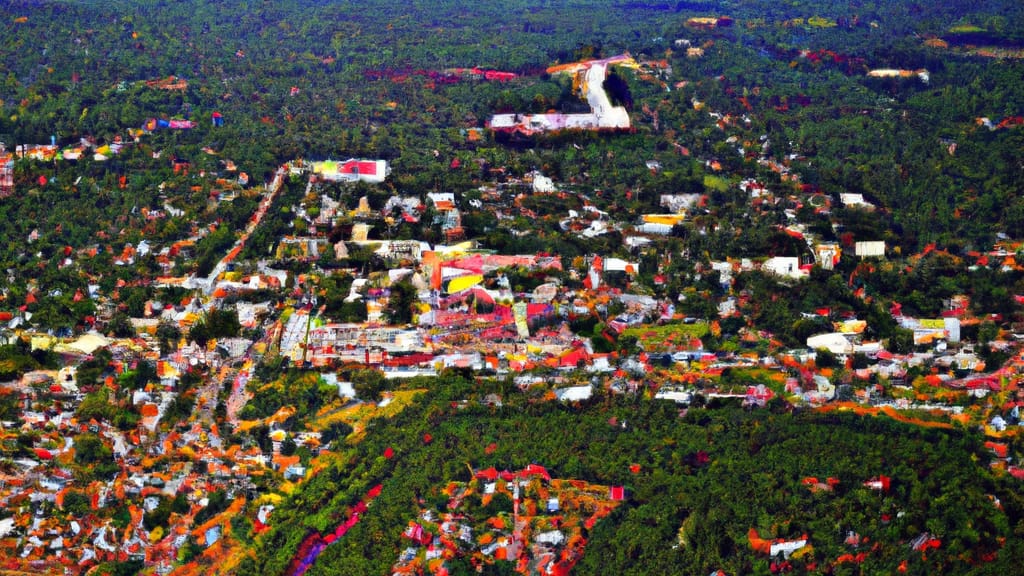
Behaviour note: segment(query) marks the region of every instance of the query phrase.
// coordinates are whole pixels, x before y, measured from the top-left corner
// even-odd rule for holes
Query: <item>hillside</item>
[[[1021,556],[1024,368],[1024,4],[1007,0],[953,3],[529,1],[506,2],[10,0],[0,13],[0,572],[99,574],[706,574],[1013,574]]]

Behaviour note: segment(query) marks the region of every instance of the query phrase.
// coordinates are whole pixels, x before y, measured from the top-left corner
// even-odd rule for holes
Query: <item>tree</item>
[[[146,513],[143,519],[143,523],[146,529],[152,531],[167,525],[169,519],[172,512],[171,500],[165,498],[161,498],[159,504],[152,510]]]
[[[198,544],[193,537],[189,536],[186,540],[185,544],[180,547],[178,551],[177,560],[182,563],[187,563],[200,554],[201,554],[203,549]]]
[[[82,465],[92,465],[111,460],[113,454],[112,449],[108,447],[100,437],[93,433],[86,433],[78,436],[75,442],[75,462]]]
[[[280,451],[281,456],[292,456],[295,452],[297,448],[297,444],[291,435],[288,435],[281,444]]]
[[[910,329],[896,328],[890,337],[888,343],[888,349],[893,352],[899,354],[907,354],[913,351],[914,347],[913,333]]]
[[[18,344],[12,344],[0,346],[0,379],[9,380],[14,379],[31,370],[38,369],[39,364],[32,356],[26,345],[24,347],[19,339]]]
[[[226,338],[237,337],[241,329],[237,309],[233,308],[218,308],[210,311],[207,315],[206,322],[209,338]]]
[[[366,304],[360,300],[352,302],[343,302],[340,307],[337,313],[339,322],[351,322],[358,323],[366,321],[368,314]]]
[[[204,319],[200,319],[192,325],[189,331],[189,339],[200,345],[205,347],[211,336],[209,327]]]
[[[350,379],[358,397],[366,401],[376,401],[380,399],[380,394],[385,388],[387,381],[383,374],[376,370],[370,369],[360,369],[352,373]]]
[[[867,355],[862,352],[856,352],[852,357],[851,368],[855,370],[867,368],[870,362],[870,360]]]
[[[15,392],[4,389],[0,391],[0,420],[7,421],[15,421],[20,415],[20,408],[19,395]]]
[[[819,348],[815,351],[816,355],[815,360],[815,365],[820,368],[832,368],[837,366],[838,362],[835,354],[829,350],[824,348]]]
[[[161,321],[158,325],[155,334],[159,341],[162,355],[175,349],[181,336],[181,332],[179,327],[173,323],[166,321]]]
[[[321,442],[325,445],[336,440],[342,440],[350,434],[352,433],[353,429],[351,426],[343,422],[337,422],[332,424],[321,432]]]
[[[99,564],[96,568],[98,574],[108,574],[111,576],[132,576],[140,573],[144,569],[144,564],[143,560],[130,560],[125,562],[116,562],[112,561]]]
[[[393,284],[390,289],[391,293],[388,300],[388,304],[386,311],[391,324],[403,325],[412,322],[413,306],[417,301],[417,290],[407,279]]]
[[[128,315],[122,312],[118,312],[113,315],[108,323],[107,328],[108,333],[118,338],[130,338],[136,335],[135,330],[130,321]]]
[[[102,387],[92,392],[87,394],[80,404],[76,413],[81,420],[86,421],[94,419],[100,421],[105,420],[110,421],[117,415],[117,406],[111,402],[110,391],[107,387]]]
[[[993,321],[986,321],[981,323],[978,330],[978,342],[983,346],[996,339],[999,334],[999,328]]]
[[[67,493],[64,498],[63,507],[68,513],[76,517],[82,517],[90,512],[90,498],[80,491],[74,490]]]
[[[131,375],[130,388],[134,390],[142,389],[151,382],[156,381],[158,377],[157,373],[156,366],[153,362],[143,360],[138,362],[134,371],[130,373]]]

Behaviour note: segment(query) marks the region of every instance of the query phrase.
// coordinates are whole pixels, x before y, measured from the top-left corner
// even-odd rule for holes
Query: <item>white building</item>
[[[855,243],[855,255],[860,258],[873,257],[884,257],[885,253],[885,241],[862,241]]]
[[[364,160],[350,159],[343,161],[336,161],[330,160],[312,163],[312,172],[327,181],[360,181],[372,183],[379,183],[384,181],[389,171],[386,160]]]

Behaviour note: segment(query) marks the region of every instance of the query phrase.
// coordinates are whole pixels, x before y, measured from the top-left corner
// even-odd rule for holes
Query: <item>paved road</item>
[[[285,167],[280,167],[276,173],[256,211],[239,238],[225,255],[215,266],[208,277],[200,282],[203,286],[204,293],[208,296],[214,291],[217,279],[227,268],[228,264],[232,262],[237,254],[244,248],[246,240],[262,221],[277,195],[283,187],[287,171]]]

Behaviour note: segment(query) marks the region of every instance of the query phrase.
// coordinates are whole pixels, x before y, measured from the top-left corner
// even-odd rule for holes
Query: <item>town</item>
[[[605,524],[630,521],[646,507],[642,480],[670,462],[694,475],[719,466],[712,436],[727,430],[712,410],[735,410],[733,420],[810,415],[826,423],[854,417],[912,429],[979,439],[980,471],[1019,487],[1024,468],[1018,465],[1024,357],[1024,238],[1001,232],[989,246],[928,242],[915,252],[881,224],[890,212],[879,197],[806,182],[819,167],[811,152],[771,131],[765,117],[803,106],[798,99],[755,108],[756,90],[735,90],[722,78],[682,78],[672,64],[698,66],[716,47],[701,37],[740,25],[728,17],[687,19],[667,59],[621,54],[550,65],[542,78],[565,89],[559,110],[497,110],[483,126],[448,131],[458,145],[419,153],[435,178],[431,189],[414,190],[408,161],[361,150],[305,153],[266,170],[226,154],[222,143],[235,118],[221,110],[148,119],[112,134],[5,144],[0,154],[0,203],[61,193],[96,196],[125,208],[116,224],[85,232],[21,220],[18,265],[39,270],[27,280],[10,268],[0,298],[0,509],[0,571],[53,574],[106,573],[113,566],[159,574],[232,573],[256,568],[251,546],[281,547],[289,562],[260,567],[299,576],[342,547],[336,545],[399,497],[416,515],[375,535],[393,574],[455,574],[453,565],[488,571],[503,563],[521,574],[566,574],[587,562]],[[510,408],[575,414],[603,406],[604,435],[628,435],[649,413],[706,431],[706,439],[678,445],[667,430],[646,440],[667,445],[648,462],[624,455],[611,476],[594,473],[583,456],[568,462],[504,451],[514,432],[469,431],[463,439],[441,432],[461,415],[507,415]],[[822,536],[775,524],[749,527],[740,539],[773,573],[862,563],[877,552],[854,526],[842,525],[841,557],[814,556]],[[889,499],[874,522],[882,533],[912,495],[891,461],[867,470],[799,469],[799,497],[821,499],[835,491]],[[446,484],[398,495],[400,469],[426,449],[458,451],[457,442],[478,442],[483,449],[436,465]],[[589,172],[621,161],[606,143],[639,135],[656,133],[663,147],[635,152],[632,185],[605,190]],[[901,523],[899,571],[951,546],[935,521]],[[537,81],[523,74],[475,67],[412,74],[416,82],[502,84]],[[174,99],[192,89],[184,78],[167,76],[109,87],[107,91]],[[856,76],[862,82],[934,84],[936,72],[880,67]],[[1020,122],[978,117],[960,123],[959,142],[1013,132]],[[994,562],[1005,543],[1004,531],[979,529],[971,562]],[[695,549],[695,513],[674,520],[666,549]],[[400,439],[380,435],[414,411],[423,430]],[[174,153],[173,142],[207,133],[196,155]],[[820,54],[804,50],[790,67],[819,66]],[[551,150],[563,145],[578,161],[571,167],[557,163]],[[401,75],[374,71],[365,80],[383,87]],[[686,110],[650,103],[676,93]],[[991,485],[979,499],[1004,510]],[[942,140],[942,157],[955,157],[958,142]],[[301,98],[306,88],[292,87],[282,98]],[[304,522],[292,537],[283,522]],[[702,100],[702,89],[729,97]],[[153,201],[131,197],[138,185]]]
[[[525,206],[563,205],[569,193],[539,172],[483,187],[475,199],[435,193],[426,199],[395,197],[375,211],[363,197],[343,205],[325,190],[342,182],[382,182],[388,171],[384,160],[290,162],[258,193],[261,200],[247,227],[207,276],[162,276],[118,285],[120,291],[142,285],[185,295],[170,302],[144,301],[141,315],[127,318],[129,335],[110,333],[111,314],[120,309],[116,295],[89,294],[107,314],[106,332],[94,329],[75,337],[30,328],[32,295],[7,315],[5,339],[11,349],[44,350],[65,359],[60,370],[31,370],[3,386],[10,405],[3,428],[24,452],[5,473],[3,503],[17,513],[3,521],[4,543],[19,565],[85,567],[105,559],[137,559],[170,569],[185,546],[212,547],[222,530],[215,514],[280,478],[301,483],[317,453],[332,448],[321,432],[287,428],[288,414],[275,413],[257,422],[249,400],[269,378],[257,368],[268,364],[313,373],[343,402],[378,402],[337,377],[357,366],[393,379],[435,375],[449,369],[468,369],[485,377],[511,378],[520,389],[546,388],[555,402],[586,402],[595,392],[663,398],[685,407],[731,397],[754,409],[777,401],[799,407],[887,414],[903,420],[906,408],[924,411],[941,424],[984,427],[996,456],[1006,454],[997,438],[1019,422],[1016,393],[1024,368],[1019,334],[999,329],[994,319],[971,314],[966,297],[951,298],[940,318],[905,316],[897,305],[888,311],[901,332],[885,341],[867,338],[869,323],[850,310],[806,309],[801,320],[819,329],[796,347],[786,347],[771,332],[748,325],[757,296],[735,286],[737,277],[760,273],[786,286],[809,281],[815,267],[829,270],[843,258],[855,258],[865,266],[886,266],[883,242],[859,242],[851,254],[835,244],[817,242],[796,220],[783,231],[805,243],[816,261],[781,256],[713,261],[692,276],[709,288],[666,297],[670,262],[687,256],[654,249],[707,198],[662,197],[663,212],[621,222],[573,194],[580,209],[540,214]],[[621,233],[624,247],[611,253],[580,255],[568,261],[549,254],[504,254],[469,240],[448,244],[372,237],[402,221],[433,217],[447,239],[462,240],[461,215],[473,211],[491,211],[512,224],[517,213],[558,221],[559,227],[580,236]],[[277,263],[310,262],[309,273],[235,260],[283,188],[304,188],[303,202],[292,211],[307,233],[280,237]],[[171,271],[177,246],[124,245],[126,260],[150,250]],[[380,263],[378,271],[327,265],[357,250]],[[266,425],[267,445],[238,445],[229,431]],[[1017,269],[1011,246],[976,256],[1004,269]],[[114,501],[129,514],[94,523],[87,520]],[[764,185],[745,180],[738,185],[754,201],[772,197]],[[332,243],[328,233],[342,219],[351,219],[351,236]],[[76,519],[65,524],[44,510],[76,510]],[[1024,477],[1024,471],[1007,459],[997,460],[1012,475]],[[89,463],[89,481],[67,467]],[[273,506],[263,506],[259,522],[271,523]],[[178,521],[165,526],[155,518],[174,512]],[[985,363],[993,355],[1005,358],[999,365]]]

